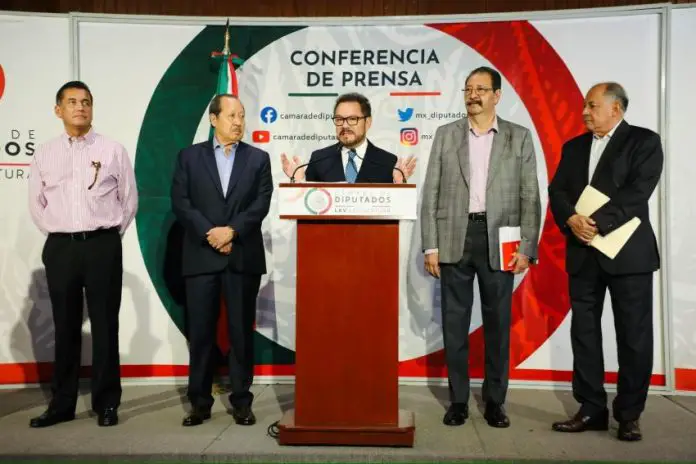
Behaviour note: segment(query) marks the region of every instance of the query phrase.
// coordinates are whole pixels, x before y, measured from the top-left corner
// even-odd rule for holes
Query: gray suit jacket
[[[500,270],[499,231],[500,226],[520,226],[521,242],[519,252],[533,259],[537,257],[541,210],[534,148],[531,133],[527,128],[497,117],[499,132],[494,135],[488,173],[486,195],[486,206],[489,249],[489,261],[492,269]],[[421,229],[423,250],[438,249],[440,263],[456,263],[462,258],[468,224],[469,202],[469,179],[470,175],[468,142],[469,126],[467,117],[437,128],[433,142],[424,185],[421,212]]]

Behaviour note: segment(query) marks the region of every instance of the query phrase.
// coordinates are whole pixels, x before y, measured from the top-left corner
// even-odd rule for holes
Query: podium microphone
[[[325,156],[323,157],[315,160],[311,160],[308,162],[300,165],[295,168],[290,179],[290,183],[295,183],[295,176],[298,170],[308,166],[332,158],[329,156]],[[338,150],[339,154],[340,153],[341,145],[339,142],[336,146]]]
[[[386,164],[377,162],[371,159],[368,159],[364,157],[360,157],[360,156],[356,154],[357,157],[361,159],[362,162],[366,161],[372,164],[381,166],[386,167],[392,167]],[[407,183],[407,177],[406,177],[404,172],[399,168],[393,165],[392,169],[397,171],[401,173],[403,179],[402,183],[405,184]]]

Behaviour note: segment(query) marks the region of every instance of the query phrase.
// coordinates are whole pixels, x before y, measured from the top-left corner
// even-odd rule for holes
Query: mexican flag
[[[229,20],[228,19],[225,27],[224,46],[222,52],[214,51],[211,55],[212,59],[219,62],[219,67],[216,91],[216,95],[227,94],[238,95],[238,83],[236,74],[235,65],[239,67],[245,62],[236,55],[230,53],[230,45]],[[214,129],[211,126],[209,137],[212,141]]]
[[[220,68],[218,74],[217,89],[216,94],[227,94],[238,95],[238,84],[234,65],[240,61],[236,56],[229,54],[226,55],[220,54]],[[218,58],[214,53],[213,58]]]
[[[215,95],[227,94],[238,95],[238,83],[236,74],[235,65],[240,66],[244,63],[237,55],[230,54],[230,45],[229,20],[228,19],[225,28],[224,47],[222,52],[212,52],[211,57],[220,64],[218,73],[217,86]],[[220,314],[218,320],[217,333],[216,337],[218,346],[223,357],[225,357],[230,349],[227,326],[227,314],[223,295],[221,296]],[[211,125],[209,139],[213,140],[214,129]]]

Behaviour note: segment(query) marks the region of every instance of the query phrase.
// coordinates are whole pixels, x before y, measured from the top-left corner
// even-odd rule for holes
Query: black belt
[[[48,235],[51,236],[69,238],[73,240],[86,240],[94,237],[100,235],[111,233],[118,233],[118,228],[114,227],[113,228],[90,230],[92,231],[74,232],[53,232]]]
[[[486,213],[484,212],[475,212],[473,213],[469,213],[469,220],[473,222],[486,222]]]

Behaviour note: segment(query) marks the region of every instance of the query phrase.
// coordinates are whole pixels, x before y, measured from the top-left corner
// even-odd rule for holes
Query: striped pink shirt
[[[118,227],[122,235],[137,213],[138,200],[134,172],[126,150],[122,145],[90,130],[86,135],[78,138],[70,137],[65,133],[39,146],[34,154],[29,179],[29,208],[33,221],[44,234],[52,232],[81,232],[105,228]],[[97,177],[92,188],[87,188],[94,182],[96,170]]]

